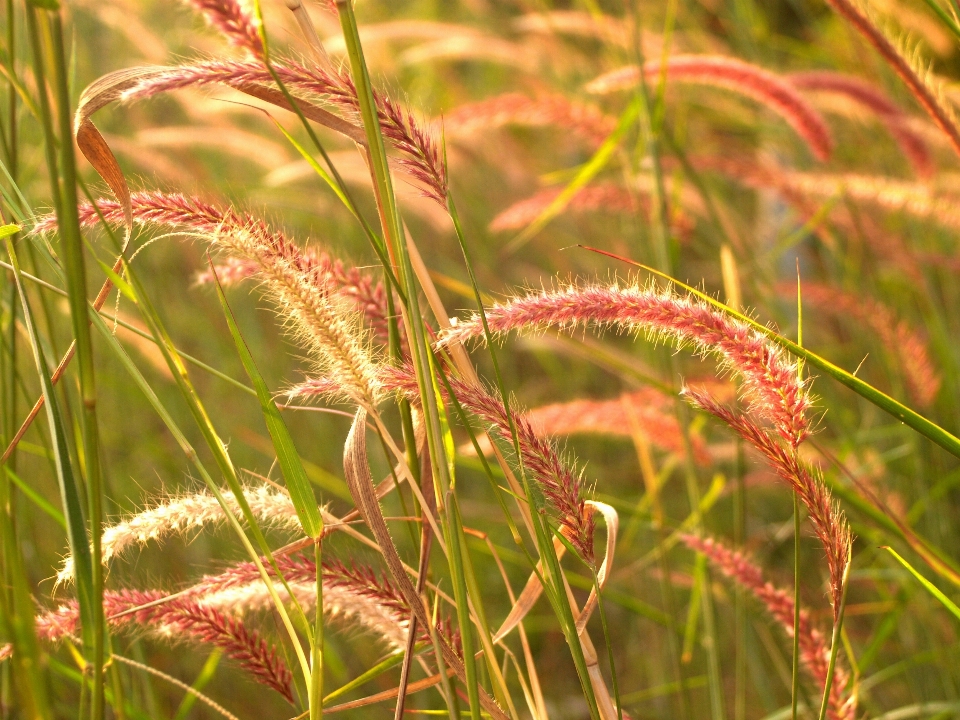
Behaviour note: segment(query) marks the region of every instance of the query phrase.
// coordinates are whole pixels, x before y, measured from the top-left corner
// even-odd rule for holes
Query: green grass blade
[[[197,692],[201,692],[213,678],[218,667],[223,654],[221,650],[217,649],[208,657],[196,679],[191,687]],[[191,693],[186,693],[176,713],[172,720],[187,720],[190,711],[197,701],[197,696]]]
[[[323,523],[311,485],[292,438],[245,342],[211,263],[211,269],[214,273],[217,294],[243,366],[256,391],[267,427],[275,448],[278,462],[303,531],[313,539],[319,538],[323,530]]]
[[[507,250],[515,252],[526,244],[554,219],[561,214],[575,195],[603,170],[618,147],[623,137],[639,116],[641,105],[638,100],[634,100],[621,115],[617,126],[593,155],[577,172],[573,179],[567,184],[561,192],[524,230],[508,243]]]
[[[954,603],[941,591],[921,574],[907,561],[892,548],[888,546],[881,548],[886,550],[905,568],[922,584],[924,588],[946,608],[955,617],[960,621],[960,608]]]
[[[47,362],[39,340],[39,335],[22,282],[19,261],[12,241],[8,235],[5,241],[22,307],[24,321],[44,395],[47,418],[64,515],[67,525],[68,544],[75,561],[77,589],[82,625],[82,635],[85,646],[93,643],[94,618],[92,605],[95,601],[90,546],[86,530],[81,491],[75,475],[59,401],[49,375]]]
[[[51,518],[66,531],[67,525],[62,512],[55,507],[35,490],[9,467],[5,468],[8,477],[29,500],[37,506],[40,510]]]
[[[361,686],[391,669],[400,665],[403,661],[403,651],[397,651],[389,656],[366,671],[359,676],[326,695],[323,700],[325,704]],[[418,652],[429,645],[425,643],[421,643],[415,646],[414,651]]]

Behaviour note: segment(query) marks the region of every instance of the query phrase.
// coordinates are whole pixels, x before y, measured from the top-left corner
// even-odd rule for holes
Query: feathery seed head
[[[188,229],[206,240],[217,249],[257,268],[256,275],[275,304],[288,329],[308,348],[321,373],[327,374],[340,385],[339,396],[368,407],[375,405],[380,395],[376,371],[376,360],[367,340],[360,315],[340,292],[336,275],[346,276],[341,266],[311,258],[281,232],[272,230],[263,221],[230,208],[222,209],[199,200],[181,195],[156,192],[137,192],[131,198],[134,219],[136,223]],[[117,201],[101,200],[96,204],[108,222],[122,222],[122,209]],[[82,226],[91,227],[100,223],[96,209],[87,202],[78,208]],[[55,228],[55,218],[41,218],[33,229],[34,233],[48,232]],[[367,298],[374,302],[368,291]]]
[[[263,47],[256,20],[247,9],[237,0],[186,0],[187,4],[202,14],[209,25],[220,32],[230,44],[243,49],[258,58],[263,56]]]
[[[825,122],[813,106],[787,81],[770,71],[735,58],[709,55],[675,55],[667,58],[665,67],[657,60],[648,61],[643,68],[645,76],[655,81],[664,69],[669,81],[707,84],[731,90],[751,98],[779,114],[805,141],[814,155],[820,160],[828,159],[833,149],[833,139]],[[587,85],[588,92],[605,94],[636,86],[640,76],[640,69],[634,65],[611,71],[597,78]]]
[[[795,607],[793,597],[764,579],[761,569],[742,553],[731,550],[713,538],[702,538],[690,535],[683,535],[682,540],[691,549],[704,554],[714,567],[752,593],[781,625],[789,637],[793,636]],[[807,611],[801,608],[797,633],[800,649],[800,661],[817,685],[821,688],[825,686],[829,669],[830,650],[823,634],[815,627]],[[847,697],[845,690],[850,675],[838,662],[835,666],[829,702],[828,717],[832,720],[852,720],[856,714],[856,696]]]
[[[491,332],[501,334],[516,330],[542,330],[552,327],[569,330],[589,325],[627,330],[644,330],[656,336],[672,338],[681,343],[691,343],[699,352],[720,354],[723,367],[741,377],[744,391],[754,410],[773,424],[778,433],[794,447],[803,441],[811,430],[805,414],[811,403],[805,382],[799,378],[796,365],[776,346],[750,326],[693,298],[650,287],[585,284],[567,286],[557,290],[529,294],[489,308],[484,312]],[[441,335],[441,347],[484,337],[482,320],[476,314]]]
[[[770,433],[745,416],[719,403],[703,390],[685,388],[684,393],[693,406],[710,413],[727,424],[764,457],[780,478],[789,484],[807,510],[815,532],[825,551],[831,582],[831,598],[835,619],[840,609],[846,573],[852,555],[852,535],[844,514],[833,499],[820,474],[801,460],[796,447],[787,448]]]

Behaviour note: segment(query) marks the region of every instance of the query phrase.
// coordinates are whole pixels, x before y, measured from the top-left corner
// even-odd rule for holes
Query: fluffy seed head
[[[827,160],[832,152],[833,141],[827,125],[815,108],[788,82],[767,70],[735,58],[706,55],[676,55],[668,58],[663,69],[659,61],[649,61],[644,66],[644,75],[654,81],[665,70],[668,81],[706,84],[725,88],[749,97],[778,113],[807,143],[812,153],[820,160]],[[587,85],[588,91],[603,94],[637,86],[641,72],[637,66],[628,66],[602,75]]]
[[[685,535],[681,538],[688,547],[704,554],[714,567],[752,593],[781,625],[789,636],[793,636],[795,607],[793,597],[764,579],[761,569],[742,553],[733,551],[714,539]],[[825,687],[829,666],[830,649],[821,631],[815,628],[807,610],[801,609],[797,635],[799,642],[801,663],[819,687]],[[856,696],[847,697],[845,691],[850,675],[839,662],[835,665],[828,710],[829,720],[852,720],[856,714]]]
[[[257,277],[275,304],[288,329],[309,350],[320,371],[337,381],[340,386],[340,396],[368,407],[375,405],[379,394],[375,362],[363,330],[361,317],[341,295],[331,269],[310,260],[299,247],[282,233],[271,229],[263,221],[230,208],[224,209],[184,195],[155,192],[139,192],[131,196],[134,222],[188,230],[204,239],[217,249],[257,266]],[[102,199],[96,204],[109,223],[123,222],[122,209],[117,201]],[[88,202],[78,208],[82,226],[91,227],[99,224],[99,215]],[[47,217],[38,222],[33,232],[46,232],[55,228],[55,219]]]
[[[790,361],[779,348],[750,326],[693,298],[650,287],[626,287],[586,284],[517,297],[503,304],[496,304],[485,311],[491,333],[500,334],[516,330],[543,330],[551,327],[570,330],[582,326],[614,327],[626,330],[643,330],[684,343],[691,343],[699,351],[719,354],[724,367],[742,377],[744,393],[751,400],[753,409],[769,420],[784,439],[796,447],[809,434],[810,428],[805,413],[811,402],[804,383],[798,376],[796,364]],[[441,346],[484,337],[481,319],[476,315],[456,324],[441,336]]]
[[[825,551],[831,582],[830,590],[835,620],[839,613],[844,587],[844,580],[852,554],[852,535],[844,515],[832,498],[831,494],[817,471],[805,464],[799,457],[796,448],[787,448],[770,433],[756,424],[747,416],[740,414],[717,402],[704,391],[688,388],[683,391],[692,405],[713,415],[727,424],[757,451],[761,454],[780,478],[789,484],[807,510],[815,532]]]

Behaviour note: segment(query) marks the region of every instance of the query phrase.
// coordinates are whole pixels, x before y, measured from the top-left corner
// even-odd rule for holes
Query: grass
[[[956,232],[957,124],[951,87],[958,19],[947,3],[902,1],[888,17],[842,0],[819,4],[736,2],[732,11],[702,3],[537,2],[283,3],[189,0],[180,6],[6,2],[1,105],[0,430],[0,714],[10,718],[281,717],[445,715],[478,718],[950,718],[960,703],[956,651],[960,372]]]

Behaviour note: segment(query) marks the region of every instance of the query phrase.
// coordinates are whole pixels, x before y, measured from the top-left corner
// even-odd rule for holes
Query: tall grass
[[[5,6],[3,68],[0,342],[0,713],[9,718],[298,717],[432,714],[475,718],[901,718],[960,715],[956,653],[958,426],[956,147],[948,56],[933,71],[903,33],[916,29],[942,52],[956,40],[952,8],[898,4],[889,18],[845,0],[815,8],[738,0],[734,14],[705,3],[415,3],[188,0],[178,6],[9,1]]]

